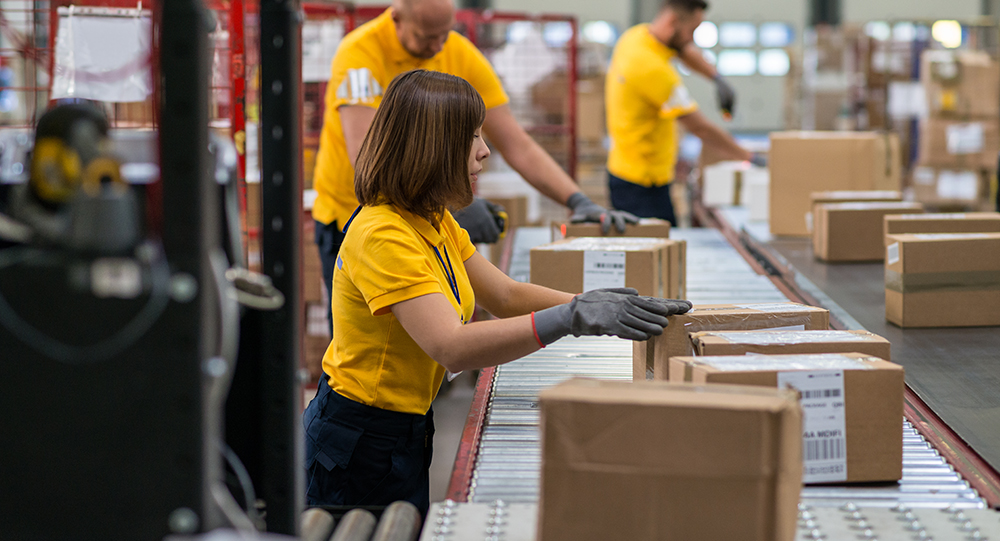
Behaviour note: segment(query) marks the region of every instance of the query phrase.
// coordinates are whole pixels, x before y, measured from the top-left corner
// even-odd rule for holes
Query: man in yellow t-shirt
[[[725,112],[732,109],[732,92],[714,69],[701,57],[701,53],[693,43],[693,33],[703,20],[707,4],[704,0],[666,0],[653,22],[632,27],[623,34],[614,48],[606,80],[606,114],[611,146],[607,163],[611,201],[614,208],[624,210],[639,216],[665,219],[676,225],[669,185],[673,180],[679,145],[677,127],[678,121],[691,133],[726,157],[735,160],[750,160],[762,165],[763,160],[740,147],[727,132],[711,123],[701,114],[671,62],[676,57],[700,73],[716,80],[721,106]],[[728,104],[724,96],[728,90]]]
[[[607,228],[613,224],[623,231],[626,221],[636,221],[635,217],[621,212],[609,211],[589,200],[569,176],[517,123],[508,105],[508,99],[497,76],[485,57],[469,40],[451,30],[455,22],[455,9],[450,0],[393,0],[392,8],[345,36],[336,53],[325,99],[326,109],[314,177],[317,196],[312,213],[316,222],[316,240],[323,264],[324,280],[330,285],[334,263],[343,236],[342,227],[358,204],[354,191],[354,161],[387,85],[398,74],[418,68],[447,73],[466,79],[479,93],[488,109],[483,129],[492,144],[525,180],[547,196],[571,208],[573,221],[601,221]],[[495,242],[499,234],[495,219],[484,201],[478,200],[469,208],[455,215],[459,223],[470,232],[473,242]]]

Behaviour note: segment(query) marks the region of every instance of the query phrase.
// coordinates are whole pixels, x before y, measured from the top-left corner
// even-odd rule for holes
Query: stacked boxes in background
[[[672,357],[693,355],[690,334],[701,331],[782,329],[787,330],[829,330],[829,312],[825,309],[794,303],[772,303],[736,305],[729,304],[696,306],[686,313],[669,317],[669,324],[662,335],[645,342],[633,342],[633,380],[652,379],[657,362],[665,363]]]
[[[811,212],[811,194],[818,191],[841,190],[901,190],[900,173],[901,164],[899,142],[895,135],[870,132],[773,132],[771,136],[769,221],[771,234],[778,236],[809,236],[807,217]]]
[[[886,320],[901,327],[955,327],[1000,325],[1000,233],[923,233],[913,234],[889,235],[885,267],[885,290]]]
[[[591,237],[578,237],[532,248],[530,259],[530,273],[531,283],[570,293],[580,293],[600,288],[633,287],[642,295],[672,298],[684,298],[686,288],[684,271],[686,247],[685,241],[657,238]]]
[[[887,215],[884,219],[885,247],[890,244],[889,235],[926,233],[1000,233],[1000,212],[981,212],[979,213],[944,213]]]
[[[815,219],[813,241],[813,251],[816,258],[828,262],[882,261],[884,257],[884,216],[898,214],[910,214],[922,212],[923,207],[920,203],[904,202],[856,202],[854,203],[822,203],[815,206],[814,213]]]
[[[788,385],[800,391],[805,414],[803,437],[805,467],[803,480],[807,483],[896,481],[902,476],[902,430],[904,383],[904,371],[902,367],[879,358],[857,353],[839,354],[769,355],[746,355],[672,358],[669,363],[690,366],[692,382],[696,384],[728,384],[757,385],[782,388]]]
[[[802,479],[802,412],[794,391],[745,386],[695,386],[653,382],[637,383],[575,379],[540,392],[542,458],[538,540],[551,541],[590,539],[644,541],[670,539],[691,540],[792,541],[795,537],[797,509]]]
[[[921,79],[927,98],[928,117],[920,121],[918,165],[913,174],[914,194],[917,200],[936,207],[984,208],[989,195],[989,177],[995,173],[1000,143],[1000,65],[984,51],[927,50],[921,55]]]

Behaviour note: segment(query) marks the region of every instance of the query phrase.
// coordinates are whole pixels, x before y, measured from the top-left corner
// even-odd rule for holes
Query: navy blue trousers
[[[429,507],[429,469],[432,459],[434,426],[432,410],[425,415],[401,413],[365,405],[342,396],[331,389],[326,378],[321,378],[317,395],[309,404],[304,414],[307,479],[307,504],[312,505],[351,506],[371,506],[388,505],[399,500],[411,501],[425,516]]]
[[[322,268],[323,278],[328,294],[332,291],[332,279],[337,257],[345,236],[335,221],[328,225],[314,220],[315,225],[314,240],[317,246]],[[332,313],[328,311],[327,316],[329,331],[332,337]]]
[[[608,177],[610,200],[613,208],[629,212],[641,218],[657,218],[669,221],[675,228],[677,224],[670,191],[670,184],[658,187],[647,187],[632,183],[615,176],[609,172]]]

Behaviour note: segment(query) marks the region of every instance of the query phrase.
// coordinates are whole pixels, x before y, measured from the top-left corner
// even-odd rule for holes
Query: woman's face
[[[476,129],[471,148],[468,164],[468,168],[470,176],[470,182],[474,182],[478,180],[478,175],[483,169],[483,161],[490,155],[490,151],[482,136],[482,126]]]

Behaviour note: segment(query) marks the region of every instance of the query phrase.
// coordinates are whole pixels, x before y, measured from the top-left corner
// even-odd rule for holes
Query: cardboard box
[[[1000,233],[935,233],[891,235],[887,251],[885,276],[886,320],[901,327],[959,327],[1000,325]]]
[[[810,197],[813,192],[835,190],[901,190],[899,139],[893,134],[881,134],[873,132],[773,132],[771,136],[770,171],[770,232],[778,236],[808,236],[806,219],[812,207]]]
[[[805,482],[874,482],[899,480],[902,474],[902,430],[904,382],[904,367],[881,359],[856,353],[845,354],[699,357],[692,360],[692,381],[697,385],[717,383],[778,387],[790,383],[802,393],[804,412]],[[814,409],[813,399],[832,409],[833,424],[842,423],[838,428],[822,423],[832,437],[822,438],[823,433],[812,426],[811,414],[823,407]],[[816,386],[809,385],[809,379],[826,379],[827,383]],[[829,460],[817,461],[825,448]],[[816,391],[830,397],[812,395]],[[807,371],[817,378],[808,378]]]
[[[802,413],[794,392],[760,387],[711,385],[702,387],[655,382],[637,383],[575,379],[540,392],[542,447],[541,487],[537,536],[540,541],[623,540],[636,541],[691,540],[792,541],[795,536],[802,467]]]
[[[745,199],[745,190],[743,182],[743,173],[751,167],[747,162],[737,161],[723,161],[703,168],[702,173],[701,201],[706,206],[719,206],[740,205]]]
[[[985,203],[989,203],[990,189],[990,183],[995,174],[990,171],[977,169],[944,169],[923,166],[914,168],[912,175],[912,184],[914,199],[932,206],[975,206]]]
[[[899,191],[861,190],[863,191],[840,190],[838,191],[831,191],[813,192],[810,196],[810,207],[811,211],[807,218],[807,229],[811,232],[815,232],[815,209],[817,204],[834,203],[863,202],[892,202],[903,201],[903,193]]]
[[[981,119],[970,121],[962,121],[931,117],[921,121],[918,148],[918,163],[923,166],[959,169],[983,169],[992,170],[997,167],[997,158],[1000,151],[1000,122],[996,119]]]
[[[566,238],[573,237],[636,237],[659,238],[669,238],[670,228],[670,221],[653,218],[641,218],[639,224],[627,224],[624,234],[620,232],[613,226],[606,235],[602,233],[601,225],[597,223],[564,223],[559,226],[561,235]]]
[[[978,213],[946,213],[887,215],[884,219],[884,243],[887,247],[891,242],[888,236],[892,235],[926,233],[1000,233],[1000,212],[980,212]]]
[[[948,116],[965,118],[986,117],[997,117],[1000,113],[1000,65],[984,51],[926,50],[922,53],[920,76],[926,95],[928,112],[933,116]]]
[[[696,306],[687,313],[668,317],[670,323],[662,335],[645,342],[633,342],[633,380],[652,379],[657,359],[664,363],[672,357],[693,355],[690,333],[702,331],[781,329],[792,330],[825,330],[829,328],[829,312],[824,309],[790,302],[788,303],[748,304],[737,305],[727,304]]]
[[[532,283],[571,293],[580,293],[594,289],[610,287],[633,287],[642,295],[662,297],[679,297],[684,291],[684,277],[686,242],[667,239],[609,237],[582,237],[563,240],[532,248],[530,260],[530,279]]]
[[[507,215],[507,232],[515,228],[529,225],[527,208],[528,202],[526,195],[520,195],[512,194],[510,195],[492,195],[484,196],[487,200],[503,207]]]
[[[845,331],[839,330],[804,330],[802,331],[705,331],[692,334],[691,338],[696,355],[707,356],[760,354],[765,355],[831,353],[859,353],[891,361],[889,340],[864,330]]]
[[[920,203],[904,202],[860,202],[858,203],[824,203],[816,205],[814,212],[816,219],[815,229],[813,237],[813,250],[816,258],[828,262],[882,261],[885,253],[884,236],[884,219],[886,215],[919,213],[924,209]]]

